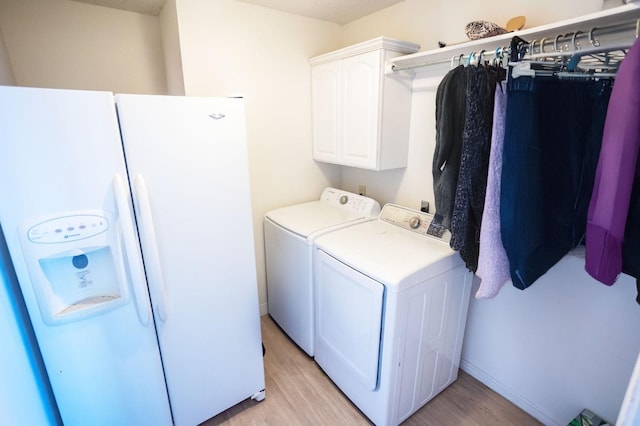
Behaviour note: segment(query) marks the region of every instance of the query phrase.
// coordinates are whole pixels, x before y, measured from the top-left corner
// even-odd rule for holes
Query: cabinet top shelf
[[[386,37],[379,37],[369,40],[350,46],[308,59],[311,64],[318,64],[342,59],[376,50],[383,49],[404,54],[411,54],[416,52],[420,49],[420,45],[402,40]]]

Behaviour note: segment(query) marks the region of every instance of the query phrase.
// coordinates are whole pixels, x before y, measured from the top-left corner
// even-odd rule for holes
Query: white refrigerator
[[[99,92],[0,86],[0,221],[60,414],[65,425],[165,424],[196,425],[247,398],[264,398],[264,377],[249,188],[243,99],[201,98],[137,95],[115,95]]]
[[[0,425],[61,425],[61,423],[33,332],[6,245],[2,232],[0,232],[0,342],[2,346],[0,368]]]

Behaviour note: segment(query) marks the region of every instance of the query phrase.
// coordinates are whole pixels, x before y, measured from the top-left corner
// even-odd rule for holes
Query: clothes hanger
[[[592,47],[587,49],[575,50],[567,65],[568,71],[575,71],[583,60],[587,56],[594,60],[583,64],[580,68],[585,68],[598,69],[600,66],[608,69],[616,69],[625,56],[627,51],[632,47],[633,42],[629,41],[613,45],[605,46],[601,46],[600,41],[594,38],[593,33],[597,28],[593,27],[590,31],[588,37],[590,43]]]
[[[620,62],[633,43],[629,41],[614,45],[602,46],[599,40],[594,37],[594,32],[599,28],[593,27],[588,34],[589,43],[592,47],[585,49],[581,49],[577,38],[581,31],[557,36],[554,42],[554,51],[544,52],[544,38],[540,43],[540,53],[534,54],[536,39],[530,45],[530,53],[522,58],[523,63],[529,63],[525,65],[517,65],[521,62],[510,63],[515,69],[515,74],[511,74],[515,78],[521,75],[560,75],[564,72],[588,71],[584,76],[592,76],[596,74],[603,77],[614,74]],[[565,43],[564,47],[558,47],[559,39],[571,37],[571,48]]]
[[[511,62],[510,65],[512,68],[510,77],[515,79],[523,76],[538,77],[576,78],[605,79],[615,78],[616,73],[609,70],[602,70],[589,72],[577,71],[568,71],[560,67],[553,69],[535,68],[536,64],[529,61],[525,61],[521,62]]]

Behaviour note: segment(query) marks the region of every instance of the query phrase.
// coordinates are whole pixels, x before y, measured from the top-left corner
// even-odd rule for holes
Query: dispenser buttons
[[[28,239],[33,243],[51,244],[64,242],[75,241],[95,236],[101,234],[109,229],[109,222],[107,218],[99,215],[75,215],[59,217],[41,222],[29,228],[27,232]]]

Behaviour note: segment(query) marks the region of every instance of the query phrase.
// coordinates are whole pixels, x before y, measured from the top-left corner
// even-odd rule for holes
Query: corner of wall
[[[167,0],[159,16],[162,43],[164,58],[166,81],[167,90],[169,95],[185,95],[185,91],[183,70],[182,57],[180,43],[180,35],[176,0]]]
[[[7,46],[4,40],[4,36],[2,32],[2,28],[0,28],[0,85],[16,85],[15,75],[12,66]]]

